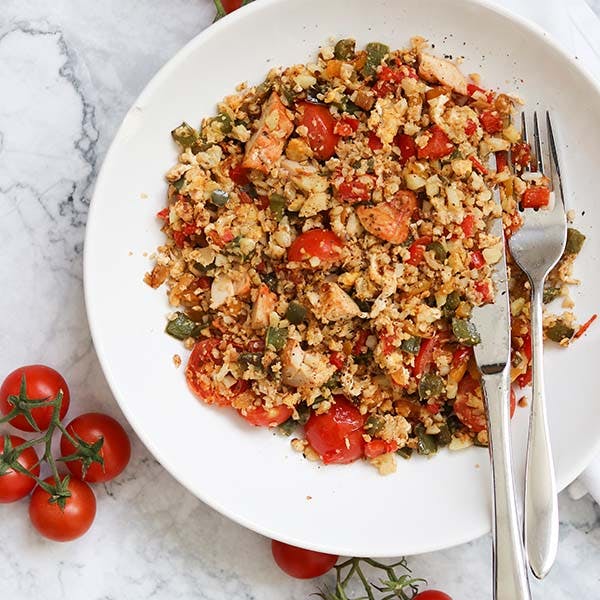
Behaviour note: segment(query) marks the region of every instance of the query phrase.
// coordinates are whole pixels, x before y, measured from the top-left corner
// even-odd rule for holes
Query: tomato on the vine
[[[413,600],[452,600],[452,598],[447,594],[438,590],[427,590],[417,594],[417,595],[413,597]]]
[[[9,459],[12,451],[26,441],[22,438],[14,435],[0,437],[0,503],[8,503],[17,501],[27,496],[32,490],[35,485],[35,480],[26,474],[16,471],[5,463],[3,459]],[[19,455],[17,459],[19,464],[34,475],[39,476],[40,472],[39,459],[34,447],[29,447]],[[9,448],[6,448],[6,438],[9,443]]]
[[[301,579],[306,579],[318,577],[324,574],[334,567],[339,557],[334,555],[308,550],[290,545],[273,539],[271,544],[273,557],[277,565],[287,574],[293,577]]]
[[[92,525],[96,512],[96,500],[93,492],[88,484],[77,479],[70,479],[66,487],[70,495],[64,499],[64,508],[40,486],[36,487],[30,499],[29,512],[30,519],[34,527],[42,536],[55,541],[71,541],[83,535]],[[46,478],[44,482],[54,487],[56,482],[53,477]]]
[[[128,435],[119,422],[107,415],[99,413],[85,413],[72,420],[66,428],[68,434],[80,443],[76,447],[63,432],[60,443],[62,457],[68,457],[78,451],[82,458],[66,462],[68,470],[79,479],[94,483],[109,481],[113,479],[123,471],[129,462],[131,454],[131,446]],[[94,450],[94,445],[99,445],[98,449]],[[101,464],[98,459],[102,460]]]
[[[69,389],[65,380],[56,370],[44,365],[28,365],[15,370],[7,376],[0,387],[0,414],[7,416],[13,409],[28,405],[26,400],[47,401],[55,399],[62,389],[63,397],[59,418],[63,419],[69,407],[70,399]],[[53,406],[43,406],[30,409],[32,419],[40,430],[46,430],[50,424],[54,408]],[[15,415],[9,422],[13,426],[18,429],[31,432],[36,430],[23,413]]]

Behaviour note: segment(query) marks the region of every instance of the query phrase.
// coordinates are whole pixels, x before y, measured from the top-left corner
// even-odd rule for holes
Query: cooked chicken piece
[[[288,114],[277,93],[273,92],[265,104],[258,124],[258,128],[247,143],[243,163],[243,167],[257,169],[267,174],[274,164],[282,155],[286,141],[294,129],[293,123]]]
[[[321,354],[313,352],[305,352],[301,347],[298,341],[294,340],[288,340],[281,356],[282,366],[282,382],[292,387],[301,387],[309,385],[313,387],[320,387],[328,381],[336,370],[330,363],[327,357]]]
[[[349,319],[362,314],[361,310],[351,297],[337,284],[332,282],[325,282],[320,285],[319,291],[308,292],[307,297],[311,304],[312,311],[318,319],[325,323],[338,320]]]
[[[277,300],[277,296],[264,283],[259,286],[257,297],[254,302],[251,315],[251,325],[253,329],[261,329],[266,328],[269,324],[270,314],[274,311]]]
[[[449,86],[458,93],[465,95],[467,94],[467,80],[456,65],[448,60],[436,57],[422,51],[419,58],[419,73],[423,79],[431,83],[438,83]]]
[[[356,208],[357,215],[362,225],[368,232],[377,237],[395,244],[400,244],[408,239],[410,220],[417,204],[416,197],[413,192],[406,190],[401,190],[389,201],[380,203],[374,206],[360,206]]]
[[[234,271],[233,273],[220,275],[214,278],[211,287],[211,301],[210,308],[215,309],[223,305],[231,298],[235,296],[244,296],[249,293],[251,284],[248,274],[242,271]]]

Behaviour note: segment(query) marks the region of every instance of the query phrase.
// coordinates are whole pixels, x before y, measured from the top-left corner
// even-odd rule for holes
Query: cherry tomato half
[[[73,478],[68,482],[68,489],[71,494],[66,500],[64,510],[55,502],[50,502],[50,495],[41,487],[36,487],[31,497],[29,508],[29,516],[34,527],[42,536],[55,541],[71,541],[83,535],[92,525],[96,512],[96,500],[93,492],[88,484]],[[53,477],[49,477],[44,481],[52,486],[55,482]]]
[[[69,406],[70,400],[69,389],[65,380],[56,370],[44,365],[28,365],[15,370],[6,377],[0,388],[0,414],[8,415],[13,408],[9,401],[9,396],[19,396],[20,392],[22,377],[25,376],[27,398],[33,400],[53,400],[62,389],[63,397],[60,414],[60,419],[64,418]],[[46,430],[50,424],[53,410],[51,406],[30,409],[33,419],[41,431]],[[22,415],[18,415],[9,421],[14,427],[23,431],[36,431]]]
[[[447,594],[443,592],[436,590],[426,590],[414,596],[413,600],[452,600],[452,598]]]
[[[17,501],[27,496],[32,490],[35,485],[35,479],[10,468],[0,477],[0,503],[8,503]],[[40,473],[39,459],[36,452],[33,447],[29,447],[18,458],[18,463],[31,472],[38,477]],[[13,449],[21,444],[25,443],[25,439],[11,434],[8,438]],[[5,435],[0,438],[0,453],[4,452],[5,446]]]
[[[336,234],[329,230],[313,229],[298,236],[294,241],[289,248],[287,257],[289,262],[299,262],[308,259],[312,257],[316,257],[323,261],[331,262],[339,259],[341,250],[343,246],[343,242]]]
[[[261,406],[251,408],[246,410],[246,414],[243,414],[240,410],[240,415],[250,423],[255,426],[264,427],[275,427],[283,423],[291,417],[293,411],[290,407],[282,405],[281,405],[267,409]]]
[[[335,403],[328,412],[320,415],[312,414],[305,426],[305,432],[306,438],[312,448],[318,453],[325,464],[337,463],[342,464],[353,462],[363,455],[364,442],[361,431],[364,424],[364,418],[356,408],[342,396],[335,396]]]
[[[324,574],[334,567],[339,557],[338,556],[304,549],[283,543],[273,539],[271,544],[273,557],[277,565],[287,574],[293,577],[301,579],[308,579],[318,577]]]
[[[127,433],[118,421],[107,415],[99,413],[86,413],[79,416],[69,423],[66,429],[72,437],[79,438],[88,444],[92,444],[100,439],[104,439],[98,455],[103,459],[103,464],[92,462],[87,469],[84,476],[82,461],[78,460],[66,462],[69,471],[79,479],[94,483],[109,481],[118,476],[125,468],[130,460],[131,452],[131,445]],[[60,442],[61,456],[68,456],[75,452],[76,448],[67,437],[63,434]]]
[[[474,432],[477,433],[487,428],[487,423],[482,391],[479,382],[475,381],[471,376],[466,375],[459,384],[457,396],[454,405],[454,411],[459,420],[466,426]],[[510,395],[510,417],[513,418],[516,407],[516,394],[511,386]],[[474,396],[481,400],[480,405],[476,407],[472,406]]]
[[[327,160],[333,156],[338,142],[340,138],[335,133],[336,121],[327,106],[308,102],[301,102],[299,105],[301,117],[300,118],[300,125],[306,126],[308,130],[307,140],[316,158],[320,160]]]

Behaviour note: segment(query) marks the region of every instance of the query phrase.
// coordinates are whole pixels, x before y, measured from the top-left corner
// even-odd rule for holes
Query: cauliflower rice
[[[434,454],[442,445],[455,449],[487,444],[485,413],[472,348],[480,339],[469,318],[473,307],[493,301],[492,266],[501,259],[502,241],[488,234],[489,221],[501,215],[507,237],[520,226],[519,203],[538,201],[548,195],[549,181],[521,177],[531,152],[512,123],[519,99],[483,88],[450,61],[433,56],[422,39],[414,38],[409,49],[393,51],[376,42],[357,52],[353,39],[322,48],[315,63],[272,70],[259,87],[239,86],[237,93],[220,102],[218,116],[204,119],[199,131],[184,123],[172,133],[181,148],[178,164],[168,172],[168,206],[158,214],[167,239],[156,255],[156,264],[144,280],[155,289],[165,283],[173,310],[166,329],[192,352],[185,371],[191,390],[206,403],[233,407],[253,425],[277,426],[287,434],[303,426],[305,435],[292,440],[293,447],[309,458],[342,464],[364,456],[384,474],[396,470],[395,455]],[[512,380],[522,388],[530,382],[529,291],[526,279],[509,257],[512,323]],[[566,253],[548,281],[547,300],[561,299],[570,308],[571,265],[585,237],[571,228]],[[569,310],[560,316],[546,315],[546,336],[564,346],[578,334],[574,316]],[[501,189],[502,215],[493,199],[493,188]],[[514,169],[507,165],[510,150]]]

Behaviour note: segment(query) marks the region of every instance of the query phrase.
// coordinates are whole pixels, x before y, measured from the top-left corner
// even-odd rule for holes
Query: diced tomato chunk
[[[363,176],[360,180],[359,178],[343,181],[337,188],[337,195],[339,200],[353,203],[361,201],[366,201],[370,199],[374,182],[373,178],[370,178],[371,182],[370,186],[368,182],[367,176]]]
[[[247,169],[243,167],[241,163],[230,168],[229,175],[233,182],[240,186],[247,185],[249,182]]]
[[[387,442],[383,440],[379,439],[375,439],[370,442],[366,443],[364,449],[364,455],[368,458],[375,458],[382,455],[387,453],[394,452],[398,449],[398,445],[396,441]]]
[[[465,236],[465,237],[469,238],[473,236],[474,232],[475,219],[474,215],[470,213],[465,216],[461,224],[461,227]]]
[[[496,165],[496,171],[499,172],[503,171],[508,165],[508,153],[505,151],[499,151],[495,153]]]
[[[345,355],[341,352],[334,352],[329,356],[329,361],[338,371],[343,369],[345,362]]]
[[[430,128],[431,137],[425,146],[417,149],[417,154],[418,158],[423,158],[432,160],[441,158],[452,153],[454,149],[454,145],[450,141],[447,135],[438,125],[435,125]]]
[[[334,133],[342,137],[346,137],[350,136],[357,131],[360,123],[358,119],[350,117],[345,117],[338,121],[337,121],[334,129]]]
[[[472,348],[468,346],[464,346],[460,345],[453,354],[452,361],[452,367],[457,367],[470,359],[472,352]]]
[[[380,340],[382,344],[382,350],[384,355],[388,355],[395,351],[396,347],[394,344],[395,336],[386,334],[380,334]]]
[[[156,215],[157,218],[167,221],[169,218],[169,208],[167,207],[159,211]]]
[[[466,125],[464,130],[466,135],[469,136],[473,135],[476,131],[477,129],[477,125],[474,120],[469,119],[467,122],[467,125]]]
[[[532,378],[532,370],[530,366],[525,373],[517,377],[516,381],[519,386],[519,387],[524,388],[531,384]]]
[[[430,366],[433,360],[433,354],[438,342],[437,337],[433,337],[428,339],[422,339],[419,351],[416,357],[413,372],[414,377],[418,377],[424,373]]]
[[[487,102],[491,103],[494,98],[494,92],[490,90],[486,90],[472,83],[467,83],[467,93],[470,97],[474,96],[477,91],[485,95]]]
[[[493,298],[492,291],[488,282],[479,281],[474,285],[475,289],[482,297],[483,302],[486,303],[490,302]]]
[[[369,331],[363,328],[359,333],[355,343],[352,349],[352,353],[354,356],[358,356],[364,353],[366,349],[366,341],[369,335]]]
[[[397,146],[400,152],[400,163],[403,165],[407,163],[410,159],[417,156],[417,148],[414,140],[411,136],[401,133],[400,133],[395,136],[393,143],[396,147]]]
[[[487,110],[482,113],[480,117],[480,122],[483,128],[487,133],[492,134],[502,131],[503,127],[503,122],[500,116],[497,111]]]
[[[524,208],[542,208],[548,206],[550,199],[550,191],[548,188],[540,186],[534,186],[526,189],[521,199],[521,206]]]
[[[433,415],[438,414],[440,411],[440,407],[438,404],[434,403],[432,404],[427,404],[425,407],[428,412]]]
[[[471,253],[470,258],[470,267],[474,269],[479,269],[485,265],[485,260],[483,255],[481,251],[476,250]]]
[[[417,239],[413,242],[409,248],[410,256],[406,263],[416,266],[423,260],[427,245],[432,241],[432,237],[422,237]]]
[[[514,163],[519,165],[522,167],[527,167],[531,161],[531,148],[529,144],[523,142],[519,142],[512,146],[512,159]]]
[[[474,170],[483,175],[487,174],[488,172],[487,170],[475,156],[471,155],[468,159],[472,162]]]
[[[376,151],[381,149],[383,148],[383,144],[378,136],[373,132],[369,132],[368,137],[368,143],[369,147],[372,151]]]

